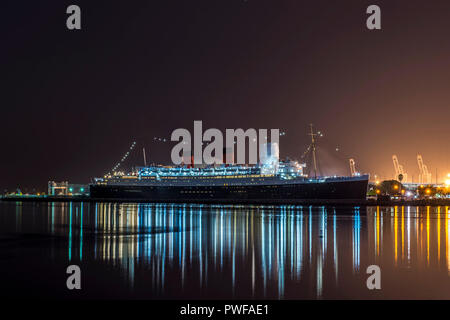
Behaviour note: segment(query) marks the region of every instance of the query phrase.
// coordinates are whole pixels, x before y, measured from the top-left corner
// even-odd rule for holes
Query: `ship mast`
[[[313,157],[314,171],[314,177],[316,180],[317,176],[317,166],[316,155],[316,151],[315,136],[318,135],[314,133],[313,130],[313,124],[310,124],[310,131],[309,135],[311,136],[312,142],[311,144]]]
[[[144,166],[147,167],[146,156],[145,146],[144,148],[143,146],[143,154]]]

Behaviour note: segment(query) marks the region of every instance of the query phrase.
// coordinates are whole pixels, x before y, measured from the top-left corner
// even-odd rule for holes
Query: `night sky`
[[[13,190],[17,187],[46,191],[47,180],[84,183],[109,171],[136,140],[138,147],[125,166],[142,165],[141,149],[145,145],[148,160],[160,163],[170,163],[170,144],[152,142],[155,136],[168,138],[175,128],[193,129],[193,120],[203,120],[204,128],[280,128],[287,132],[280,145],[281,157],[299,158],[308,145],[307,126],[311,122],[325,134],[321,142],[321,168],[326,173],[348,174],[347,157],[354,157],[360,171],[391,178],[394,173],[391,157],[396,153],[410,175],[418,176],[416,153],[421,153],[434,178],[436,167],[440,176],[450,171],[450,1],[441,1],[287,0],[91,1],[0,1],[1,65],[1,125],[0,190]],[[66,7],[71,4],[80,5],[82,12],[82,31],[69,31],[66,27]],[[380,5],[382,12],[382,30],[372,32],[366,28],[366,7],[371,4]]]

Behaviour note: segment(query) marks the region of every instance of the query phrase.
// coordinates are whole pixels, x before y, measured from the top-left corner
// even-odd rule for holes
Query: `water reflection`
[[[377,263],[396,286],[411,285],[397,274],[405,269],[417,276],[433,277],[434,281],[430,286],[448,285],[450,270],[450,213],[448,207],[379,207],[359,208],[295,206],[213,206],[183,204],[49,203],[45,211],[24,217],[22,204],[16,204],[13,221],[16,232],[43,228],[46,233],[67,237],[66,263],[81,263],[86,260],[102,263],[120,270],[127,286],[138,291],[147,286],[151,286],[151,296],[208,297],[238,297],[303,298],[342,297],[344,290],[350,289],[347,295],[369,294],[365,287],[366,267]],[[403,298],[392,289],[392,296]],[[25,223],[24,219],[34,219],[31,224]],[[46,223],[35,222],[40,216]],[[56,253],[52,249],[52,259]]]

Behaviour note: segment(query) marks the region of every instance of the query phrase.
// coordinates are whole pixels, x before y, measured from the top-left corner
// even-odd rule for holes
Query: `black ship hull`
[[[90,192],[91,198],[100,199],[120,199],[139,200],[155,202],[181,202],[234,203],[277,203],[288,202],[286,203],[305,202],[301,200],[365,200],[367,191],[368,179],[355,179],[353,180],[314,182],[291,184],[246,185],[212,186],[171,186],[127,185],[104,185],[94,184],[90,186]]]

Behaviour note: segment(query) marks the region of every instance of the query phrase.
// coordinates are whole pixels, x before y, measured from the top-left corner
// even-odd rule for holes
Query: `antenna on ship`
[[[316,180],[317,176],[317,169],[316,152],[316,148],[315,137],[317,134],[313,132],[313,125],[311,122],[310,127],[310,131],[309,135],[311,135],[312,142],[311,145],[312,153],[313,157],[314,171],[314,177]]]

